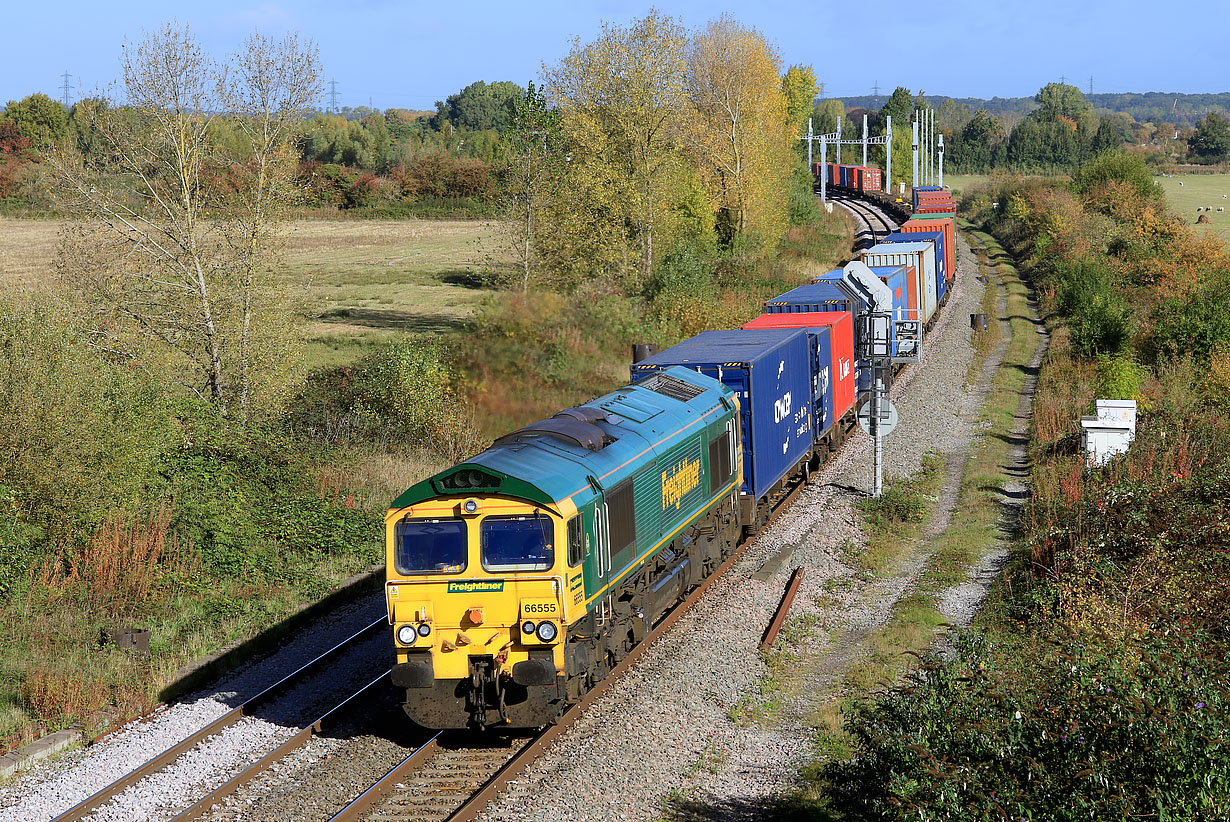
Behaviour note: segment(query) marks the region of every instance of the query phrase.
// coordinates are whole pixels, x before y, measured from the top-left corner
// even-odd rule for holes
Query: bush
[[[147,485],[158,480],[159,458],[175,437],[173,416],[162,394],[160,375],[151,374],[124,359],[91,347],[73,324],[71,309],[54,301],[0,301],[0,453],[7,455],[0,463],[0,481],[10,501],[20,501],[21,519],[12,528],[36,527],[45,530],[47,539],[59,544],[82,544],[96,525],[114,510],[132,510],[148,503]]]
[[[314,483],[311,463],[302,456],[296,444],[274,429],[241,425],[218,416],[211,406],[186,402],[178,409],[185,442],[164,457],[165,494],[175,499],[171,528],[198,548],[209,573],[224,575],[251,573],[258,579],[285,566],[288,552],[300,552],[307,555],[359,553],[373,549],[381,537],[380,512],[358,510],[320,491]]]
[[[923,521],[927,510],[927,501],[925,496],[915,483],[889,478],[879,498],[869,498],[861,502],[868,517],[868,523],[874,528],[881,528],[891,525]]]
[[[1047,819],[1052,820],[1152,818],[1198,820],[1224,819],[1230,811],[1230,760],[1224,726],[1230,718],[1230,664],[1207,635],[1194,634],[1183,638],[1151,639],[1137,648],[1103,649],[1085,642],[1065,641],[1049,652],[1038,648],[996,648],[975,634],[958,639],[953,660],[931,659],[900,688],[879,701],[858,703],[849,714],[846,727],[857,747],[853,761],[830,766],[826,775],[835,805],[854,818],[929,820]]]
[[[1154,308],[1153,317],[1155,325],[1152,337],[1152,346],[1160,358],[1175,359],[1190,356],[1201,362],[1208,362],[1214,353],[1230,350],[1230,291],[1223,288],[1211,288],[1185,297],[1164,299]]]
[[[1120,151],[1108,151],[1098,155],[1095,159],[1078,169],[1073,178],[1073,189],[1079,194],[1088,195],[1112,183],[1125,184],[1131,188],[1142,201],[1162,202],[1165,198],[1164,190],[1153,180],[1153,174],[1141,156]]]
[[[1070,320],[1072,349],[1086,358],[1102,354],[1116,354],[1123,350],[1132,335],[1132,311],[1111,283],[1109,271],[1104,264],[1083,259],[1058,266],[1057,309]]]
[[[710,249],[697,242],[680,241],[659,263],[645,287],[645,296],[652,300],[664,295],[685,295],[706,296],[712,291],[714,259]]]
[[[1130,356],[1116,356],[1102,355],[1097,358],[1098,386],[1098,397],[1104,399],[1140,399],[1143,385],[1150,372]]]
[[[446,361],[447,353],[440,344],[430,340],[412,338],[382,346],[349,366],[325,370],[311,375],[288,416],[292,432],[322,445],[335,445],[358,441],[371,442],[400,449],[416,447],[452,460],[478,451],[483,443],[476,432],[471,406],[458,389],[456,373]]]

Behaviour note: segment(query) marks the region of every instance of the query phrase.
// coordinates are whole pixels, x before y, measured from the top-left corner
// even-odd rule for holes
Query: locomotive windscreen
[[[550,569],[554,563],[553,529],[552,520],[546,516],[512,516],[490,517],[484,519],[480,527],[481,556],[483,568],[488,571],[540,571]]]
[[[422,520],[404,519],[395,526],[395,563],[397,571],[402,574],[443,573],[459,573],[467,567],[466,524],[458,519]]]

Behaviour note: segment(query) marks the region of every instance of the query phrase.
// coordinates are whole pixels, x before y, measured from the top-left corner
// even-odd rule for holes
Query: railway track
[[[856,233],[855,251],[859,251],[876,244],[880,239],[897,230],[897,224],[881,212],[875,206],[857,198],[840,194],[828,197],[832,202],[850,212],[864,228]]]
[[[143,780],[171,766],[185,754],[248,717],[254,717],[312,679],[326,673],[358,646],[387,633],[387,621],[383,617],[368,625],[169,748],[54,818],[54,822],[74,822],[85,818]],[[213,804],[280,760],[337,719],[348,708],[354,707],[381,691],[379,685],[387,676],[387,670],[381,676],[345,698],[302,727],[290,738],[207,796],[193,803],[178,815],[176,819],[196,819]]]
[[[541,732],[518,742],[509,739],[507,752],[496,745],[474,748],[448,746],[464,744],[464,738],[438,733],[332,817],[331,822],[353,822],[364,818],[384,822],[467,822],[476,818],[510,781],[527,769],[534,760],[649,650],[741,557],[755,537],[744,538],[731,556],[713,574],[661,620],[647,636],[612,670],[610,675],[561,716],[559,721]],[[801,480],[781,498],[769,517],[770,523],[788,509],[807,484]]]

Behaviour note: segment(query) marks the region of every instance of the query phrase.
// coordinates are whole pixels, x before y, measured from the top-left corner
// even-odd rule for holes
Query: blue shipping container
[[[812,447],[811,356],[808,335],[800,329],[784,330],[753,330],[707,331],[631,366],[631,376],[634,383],[647,375],[674,365],[680,365],[717,379],[735,392],[739,399],[744,461],[742,494],[760,500],[805,457]]]
[[[934,242],[936,247],[936,297],[937,301],[945,295],[947,287],[947,256],[945,246],[946,238],[942,231],[934,232],[899,232],[888,235],[882,242],[889,243],[897,243],[914,242],[930,240]]]
[[[814,282],[799,286],[764,303],[762,312],[767,314],[782,313],[795,313],[829,311],[849,311],[856,314],[861,310],[861,304],[853,301],[830,282]]]

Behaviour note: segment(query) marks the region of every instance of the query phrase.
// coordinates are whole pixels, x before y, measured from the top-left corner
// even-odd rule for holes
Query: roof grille
[[[700,396],[704,393],[705,389],[699,387],[662,372],[659,372],[640,381],[636,385],[683,402],[687,402]]]

